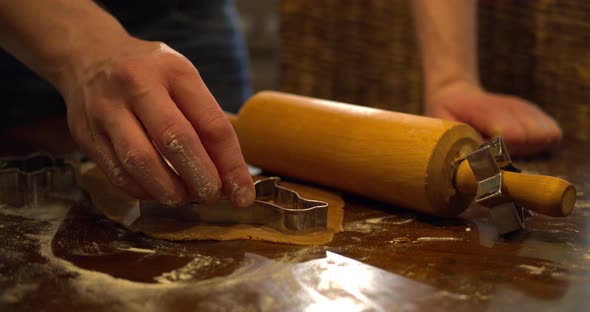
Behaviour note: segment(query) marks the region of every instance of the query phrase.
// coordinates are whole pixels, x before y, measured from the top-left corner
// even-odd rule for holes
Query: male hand
[[[130,38],[115,49],[86,60],[86,66],[79,68],[66,78],[59,88],[68,106],[68,123],[72,135],[83,151],[93,158],[112,183],[138,198],[153,199],[169,205],[177,205],[192,199],[207,204],[214,203],[223,192],[236,206],[243,207],[251,204],[255,197],[254,186],[241,152],[236,135],[229,121],[189,60],[163,43],[142,41],[134,38]],[[170,162],[174,170],[166,163],[164,157]]]
[[[486,141],[499,135],[503,137],[512,156],[523,157],[549,150],[558,146],[562,138],[562,131],[555,121],[535,105],[518,97],[489,93],[476,86],[465,84],[454,84],[446,87],[430,95],[427,100],[426,109],[426,114],[433,117],[457,121],[468,124],[478,131]]]

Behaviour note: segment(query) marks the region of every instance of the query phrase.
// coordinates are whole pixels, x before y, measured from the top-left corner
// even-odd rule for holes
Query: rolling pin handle
[[[495,139],[469,155],[458,163],[454,182],[456,189],[463,194],[475,194],[476,202],[490,208],[491,213],[498,228],[498,232],[508,233],[523,227],[524,218],[527,214],[528,210],[545,215],[555,217],[564,217],[570,214],[574,207],[576,199],[576,191],[574,186],[569,182],[559,178],[539,175],[511,172],[514,168],[511,164],[507,155],[501,156],[497,152],[507,153],[501,139]]]

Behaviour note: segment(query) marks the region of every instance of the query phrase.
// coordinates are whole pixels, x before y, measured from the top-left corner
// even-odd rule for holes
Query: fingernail
[[[255,199],[255,192],[250,188],[246,186],[241,186],[235,190],[232,194],[232,202],[236,204],[239,207],[246,207],[250,205]]]
[[[181,202],[178,198],[165,198],[162,200],[160,200],[160,203],[166,206],[170,206],[173,207],[178,206],[182,203]]]

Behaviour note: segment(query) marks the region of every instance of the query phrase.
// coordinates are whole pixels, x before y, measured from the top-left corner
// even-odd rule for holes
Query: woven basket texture
[[[416,114],[422,113],[422,80],[419,51],[417,47],[409,1],[403,0],[282,0],[280,6],[280,80],[279,87],[282,91]],[[590,140],[590,1],[563,1],[555,0],[521,1],[512,0],[478,1],[478,41],[480,74],[483,86],[491,91],[519,96],[534,102],[558,120],[567,135]]]

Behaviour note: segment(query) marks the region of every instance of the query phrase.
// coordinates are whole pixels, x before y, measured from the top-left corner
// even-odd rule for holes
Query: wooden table
[[[578,193],[576,207],[570,217],[561,219],[538,216],[528,218],[526,230],[497,240],[486,220],[486,211],[475,207],[456,219],[438,219],[345,194],[344,232],[336,235],[332,243],[321,246],[302,247],[254,241],[211,241],[172,242],[156,240],[130,232],[97,214],[87,201],[72,205],[56,204],[33,208],[0,207],[0,310],[192,310],[334,310],[338,309],[367,310],[453,310],[458,311],[489,310],[562,311],[587,309],[590,304],[590,150],[588,142],[567,139],[561,150],[552,156],[516,163],[524,170],[566,178],[576,185]]]

